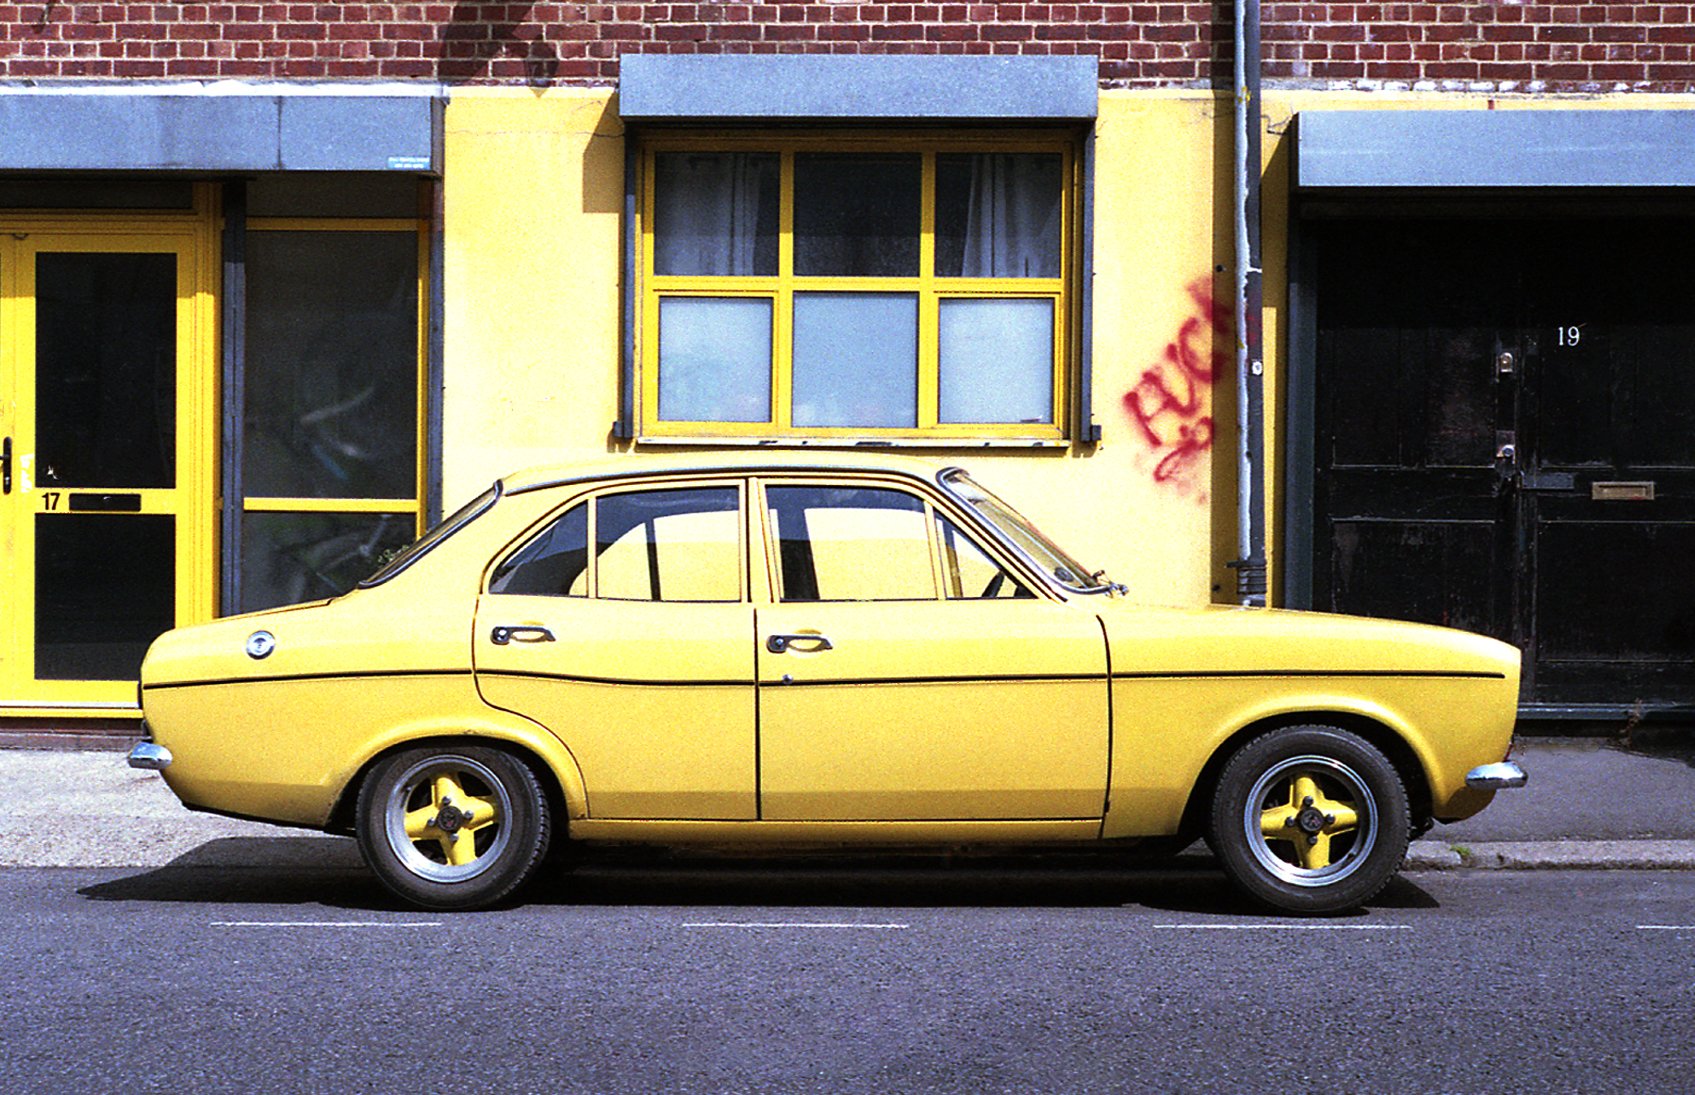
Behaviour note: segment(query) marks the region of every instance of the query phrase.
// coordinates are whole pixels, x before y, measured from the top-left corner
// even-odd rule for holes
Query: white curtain
[[[962,277],[1059,277],[1060,194],[1058,157],[1022,154],[978,154],[971,157],[970,183]]]
[[[658,274],[754,276],[775,274],[775,269],[757,270],[762,193],[774,196],[777,165],[774,155],[758,153],[667,153],[657,156],[655,199],[655,269]],[[766,219],[775,226],[774,211]]]

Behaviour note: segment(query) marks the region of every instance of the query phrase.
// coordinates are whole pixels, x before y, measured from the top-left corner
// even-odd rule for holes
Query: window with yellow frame
[[[1065,438],[1074,306],[1076,155],[1069,138],[1038,135],[900,140],[839,135],[830,137],[669,137],[644,144],[641,234],[640,419],[643,440],[722,439],[1060,442]]]
[[[287,186],[273,179],[250,189],[250,207],[261,211],[247,218],[245,378],[241,454],[240,583],[235,606],[244,611],[335,595],[350,589],[419,533],[422,512],[423,394],[428,238],[415,180],[380,180],[335,188],[319,180]],[[336,208],[334,199],[357,203],[339,215],[301,216],[298,212]]]

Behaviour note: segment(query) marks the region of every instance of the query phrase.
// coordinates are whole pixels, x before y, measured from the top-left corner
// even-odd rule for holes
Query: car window
[[[600,497],[595,504],[595,595],[607,599],[666,601],[737,601],[741,599],[740,494],[735,486],[617,493]]]
[[[586,596],[588,588],[588,504],[582,503],[567,511],[496,568],[490,582],[490,592],[523,595],[554,596]]]
[[[925,502],[915,496],[893,489],[820,486],[771,486],[765,492],[780,563],[782,601],[864,601],[933,599],[937,596]]]
[[[946,596],[950,599],[998,599],[1031,598],[1033,594],[951,521],[939,512],[936,516],[938,540],[941,550]]]

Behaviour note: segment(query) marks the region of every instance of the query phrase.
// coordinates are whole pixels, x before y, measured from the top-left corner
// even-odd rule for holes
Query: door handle
[[[802,643],[814,644],[806,652],[819,652],[833,649],[833,645],[827,637],[817,634],[772,634],[767,638],[766,647],[770,652],[778,654],[787,652],[793,644]]]
[[[0,494],[10,494],[12,487],[12,457],[13,441],[11,437],[6,437],[0,445]]]
[[[528,625],[519,626],[497,626],[492,629],[490,637],[494,645],[506,645],[514,641],[526,643],[556,641],[553,634],[547,627]]]

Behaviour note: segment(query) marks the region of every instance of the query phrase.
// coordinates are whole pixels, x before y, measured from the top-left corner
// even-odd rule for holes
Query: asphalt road
[[[1194,868],[1129,873],[1088,863],[672,863],[636,859],[585,868],[571,884],[549,883],[520,908],[440,916],[395,908],[362,873],[211,869],[0,871],[7,1017],[0,1025],[0,1066],[12,1091],[738,1092],[1241,1091],[1695,1091],[1695,872],[1452,872],[1404,876],[1362,915],[1323,921],[1273,920],[1241,905],[1214,872]]]

